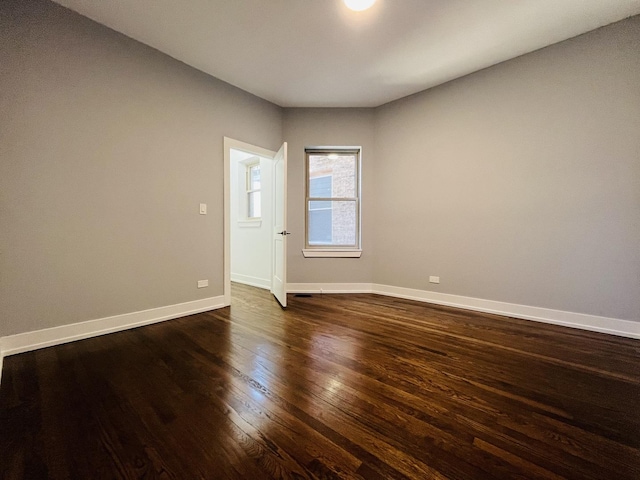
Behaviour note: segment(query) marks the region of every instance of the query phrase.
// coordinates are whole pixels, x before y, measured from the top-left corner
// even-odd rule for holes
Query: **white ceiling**
[[[54,0],[59,3],[198,69],[281,106],[344,107],[377,106],[639,13],[640,0],[378,0],[372,9],[358,13],[347,10],[340,0]]]

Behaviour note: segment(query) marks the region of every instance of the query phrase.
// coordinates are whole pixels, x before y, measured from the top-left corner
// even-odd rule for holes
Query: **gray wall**
[[[223,135],[276,151],[283,139],[289,142],[289,277],[289,282],[371,282],[640,321],[640,16],[375,109],[281,109],[215,79],[54,4],[41,1],[2,0],[0,10],[0,336],[221,295],[223,291]],[[304,259],[301,254],[304,242],[304,146],[324,144],[363,146],[363,256],[359,259]],[[200,202],[209,204],[209,216],[197,215]],[[440,286],[427,283],[429,274],[442,277]],[[210,280],[208,289],[196,289],[197,279]]]
[[[288,143],[288,229],[293,234],[288,237],[287,280],[292,283],[350,283],[371,282],[373,271],[374,245],[373,225],[376,220],[373,208],[376,193],[374,189],[375,154],[374,141],[374,109],[341,109],[289,108],[284,110],[283,132],[284,138]],[[302,251],[305,241],[305,160],[304,149],[309,146],[362,146],[362,244],[363,252],[361,258],[303,258]]]
[[[276,150],[282,139],[282,109],[204,74],[48,1],[2,0],[0,10],[0,336],[222,295],[223,291],[223,135]],[[197,204],[208,203],[209,215],[200,217]],[[210,279],[210,288],[196,289],[197,279]]]
[[[636,17],[378,108],[376,129],[375,282],[385,284],[632,320],[640,320],[640,17]],[[428,283],[428,275],[440,275],[440,286]]]

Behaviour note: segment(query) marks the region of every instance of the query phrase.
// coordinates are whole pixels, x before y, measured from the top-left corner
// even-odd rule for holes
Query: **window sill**
[[[302,251],[304,258],[360,258],[363,250],[341,250],[319,249],[303,249]]]
[[[262,221],[260,220],[242,220],[237,222],[239,228],[257,228],[261,227]]]

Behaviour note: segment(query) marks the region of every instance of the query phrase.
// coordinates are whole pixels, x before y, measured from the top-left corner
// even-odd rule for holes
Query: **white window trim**
[[[362,254],[362,217],[361,213],[362,199],[361,195],[362,161],[362,146],[311,146],[305,148],[305,165],[304,163],[305,174],[305,247],[302,251],[304,258],[360,258]],[[308,154],[322,152],[340,152],[357,151],[357,198],[356,202],[357,214],[357,242],[356,246],[317,246],[309,245],[308,240],[308,226],[309,176]],[[333,198],[330,200],[341,200],[338,198]]]
[[[323,247],[319,248],[309,249],[303,249],[302,251],[304,258],[360,258],[362,254],[362,249],[330,249]]]

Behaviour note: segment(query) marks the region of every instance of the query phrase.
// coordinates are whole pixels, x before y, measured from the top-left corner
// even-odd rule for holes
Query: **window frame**
[[[304,206],[305,216],[305,246],[302,252],[305,257],[360,257],[362,252],[361,203],[361,178],[362,146],[314,146],[305,148],[305,202]],[[356,234],[355,245],[347,245],[309,244],[309,201],[324,201],[335,202],[346,201],[355,203],[356,217]],[[355,155],[355,197],[310,197],[310,182],[309,161],[311,155],[324,155],[328,156],[333,154],[342,155]]]

